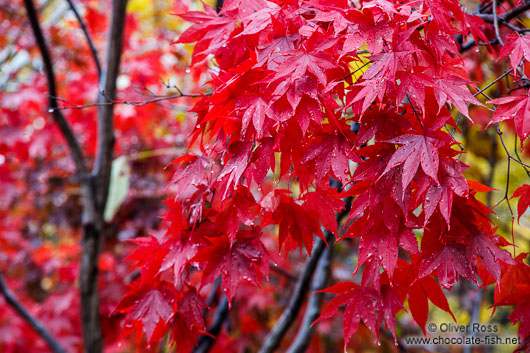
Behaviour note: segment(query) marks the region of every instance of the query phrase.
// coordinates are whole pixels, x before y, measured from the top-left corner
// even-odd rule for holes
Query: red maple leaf
[[[512,118],[514,121],[517,133],[522,140],[526,139],[530,133],[530,95],[513,95],[515,96],[503,97],[489,101],[486,103],[498,105],[493,114],[493,119],[488,125],[504,121]]]
[[[499,260],[507,264],[515,264],[515,262],[507,251],[500,249],[496,241],[493,236],[482,234],[477,234],[473,236],[469,246],[468,252],[470,252],[473,259],[480,258],[483,265],[486,269],[495,279],[499,284],[501,279],[501,266]]]
[[[231,189],[237,189],[238,185],[243,174],[249,163],[249,155],[251,151],[252,145],[251,143],[247,142],[236,141],[231,144],[228,150],[229,153],[226,157],[227,161],[218,177],[219,181],[223,180],[224,188],[223,199],[225,199]]]
[[[197,63],[206,57],[206,56],[222,46],[224,42],[223,38],[227,35],[234,29],[237,19],[228,15],[219,16],[215,10],[209,6],[205,5],[205,12],[193,11],[178,15],[187,21],[195,23],[183,33],[176,42],[179,43],[188,43],[200,41],[200,45],[197,46],[193,54],[193,63]]]
[[[378,334],[378,328],[382,321],[382,316],[376,313],[383,311],[383,304],[379,292],[371,288],[362,287],[355,283],[351,282],[343,282],[321,291],[322,292],[337,294],[328,304],[323,310],[321,315],[313,324],[313,325],[322,320],[331,318],[336,316],[340,307],[346,305],[343,317],[344,351],[345,351],[350,340],[358,328],[361,319],[377,338]]]
[[[194,289],[189,289],[178,302],[178,309],[174,317],[173,335],[179,351],[188,352],[197,344],[197,339],[200,335],[207,334],[203,314],[203,310],[207,307],[202,298],[198,295]]]
[[[507,317],[510,319],[511,323],[515,325],[516,323],[521,322],[518,329],[518,333],[519,337],[526,338],[530,336],[530,301],[525,302],[525,303],[517,305],[512,313]]]
[[[209,238],[211,245],[200,250],[192,260],[205,264],[201,285],[213,282],[220,274],[222,277],[222,287],[230,303],[242,281],[249,281],[255,285],[259,285],[262,275],[268,278],[269,262],[269,255],[265,248],[259,239],[259,231],[255,230],[242,231],[237,234],[236,240],[232,243],[227,236],[222,236]]]
[[[285,80],[287,84],[291,84],[306,75],[309,74],[313,75],[322,86],[326,87],[328,80],[326,72],[328,70],[336,68],[336,66],[326,52],[314,52],[310,53],[305,51],[295,50],[286,54],[289,56],[280,66],[275,74],[274,80]]]
[[[521,217],[526,211],[530,206],[530,185],[526,184],[524,184],[514,191],[512,198],[514,198],[519,197],[518,206],[518,221],[519,223]]]
[[[314,212],[297,203],[294,199],[287,195],[291,192],[287,190],[277,189],[267,195],[262,199],[261,205],[266,212],[262,225],[267,225],[273,223],[278,224],[279,228],[278,240],[280,250],[284,247],[287,252],[300,248],[300,254],[302,251],[302,247],[305,247],[310,256],[314,240],[314,235],[318,235],[321,239],[325,239],[319,223],[319,218],[315,216]]]
[[[426,277],[436,271],[437,276],[441,286],[449,290],[457,279],[461,276],[471,281],[476,282],[476,277],[473,269],[471,265],[471,261],[464,245],[457,243],[442,243],[438,237],[439,229],[432,229],[427,228],[424,232],[421,245],[422,251],[422,259],[418,274],[418,278]]]
[[[471,120],[468,106],[469,103],[481,106],[483,105],[473,96],[465,85],[470,83],[460,77],[452,75],[444,75],[444,77],[436,78],[434,81],[437,87],[434,91],[440,109],[446,102],[449,102],[461,113]]]
[[[332,176],[346,184],[350,174],[349,160],[351,155],[350,152],[352,145],[350,141],[343,136],[338,134],[321,135],[322,136],[312,143],[306,151],[302,159],[301,164],[314,163],[316,171],[316,179],[319,184],[323,181],[326,176]]]
[[[523,58],[527,61],[530,61],[530,36],[524,35],[520,35],[516,33],[506,35],[505,38],[507,39],[504,45],[500,51],[497,61],[505,57],[510,56],[510,62],[513,68],[516,68],[521,62]]]
[[[317,189],[313,192],[309,192],[303,195],[304,202],[303,206],[307,209],[314,212],[315,216],[320,218],[322,225],[327,229],[337,235],[337,228],[336,213],[344,207],[344,203],[341,199],[341,196],[335,188],[329,188],[327,189]]]
[[[139,246],[124,260],[134,261],[141,264],[142,278],[145,281],[151,281],[159,271],[165,256],[168,253],[169,249],[161,244],[155,236],[151,235],[148,237],[129,240]],[[144,260],[149,259],[149,262]]]
[[[127,313],[125,320],[125,326],[129,331],[136,327],[138,331],[138,342],[141,338],[141,331],[145,334],[149,343],[157,341],[164,335],[167,328],[166,326],[174,314],[175,298],[174,289],[166,282],[160,283],[152,283],[144,285],[133,285],[132,290],[125,296],[121,300],[115,310],[122,313]]]
[[[406,189],[409,184],[416,174],[420,163],[424,173],[432,178],[438,184],[438,169],[439,165],[438,148],[445,144],[444,142],[429,136],[406,134],[386,141],[388,142],[402,145],[392,156],[387,165],[385,170],[382,175],[386,174],[391,169],[399,165],[403,165],[402,184],[402,188]]]
[[[421,328],[425,336],[426,333],[425,328],[428,316],[428,299],[439,308],[449,313],[453,318],[456,321],[455,317],[451,311],[446,298],[439,284],[429,275],[418,280],[412,285],[409,288],[408,294],[409,298],[408,302],[411,313],[415,321]]]

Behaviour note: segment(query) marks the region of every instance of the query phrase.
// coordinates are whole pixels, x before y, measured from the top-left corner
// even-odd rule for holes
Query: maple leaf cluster
[[[249,1],[227,0],[220,14],[206,5],[204,12],[189,12],[180,16],[193,24],[180,37],[177,43],[195,43],[192,65],[202,65],[214,59],[217,67],[210,83],[214,88],[213,95],[202,98],[193,109],[197,118],[190,146],[199,146],[201,153],[184,155],[173,162],[175,171],[170,187],[175,197],[168,201],[167,232],[163,237],[137,240],[139,247],[130,257],[143,270],[140,282],[117,309],[127,313],[126,322],[146,334],[148,342],[158,341],[173,324],[173,338],[186,352],[206,330],[201,311],[206,305],[197,293],[220,277],[222,289],[231,303],[244,282],[259,285],[268,274],[273,248],[264,246],[263,235],[273,224],[277,230],[277,249],[285,254],[305,249],[310,256],[316,236],[326,240],[324,228],[340,239],[359,238],[357,272],[363,270],[361,283],[342,282],[324,291],[337,295],[323,311],[318,321],[334,317],[344,305],[343,328],[346,347],[362,321],[376,338],[383,321],[395,337],[395,317],[407,300],[411,315],[425,333],[429,301],[452,315],[442,288],[450,289],[461,277],[483,286],[495,284],[495,305],[517,305],[509,319],[522,322],[518,334],[524,339],[530,336],[530,306],[527,297],[530,270],[522,255],[515,260],[504,248],[509,243],[498,235],[489,215],[493,212],[475,197],[477,192],[487,192],[492,189],[463,177],[467,166],[458,159],[463,152],[446,126],[456,127],[452,116],[456,110],[472,122],[468,104],[482,105],[467,87],[471,84],[455,35],[486,43],[493,29],[479,17],[465,13],[457,0],[393,1],[364,1],[359,9],[345,1],[293,0],[277,1],[257,0]],[[530,119],[527,93],[491,100],[497,106],[490,124],[512,119],[522,141],[530,134]],[[499,58],[510,55],[514,71],[528,55],[528,36],[509,35]],[[529,187],[525,184],[514,196],[521,196],[519,216],[529,207]],[[346,207],[345,198],[353,199],[346,221],[337,223],[335,215]],[[330,185],[331,178],[342,183],[339,191]],[[285,189],[288,184],[296,183],[297,189]]]
[[[453,117],[458,114],[475,121],[470,105],[483,105],[469,89],[473,85],[463,53],[464,44],[473,41],[509,63],[514,78],[520,78],[523,86],[506,96],[482,102],[495,108],[488,125],[511,124],[522,142],[530,135],[530,108],[525,66],[530,59],[530,36],[522,32],[503,34],[501,47],[492,24],[466,12],[457,0],[372,1],[312,0],[226,0],[220,13],[205,5],[205,12],[191,11],[179,16],[191,24],[176,43],[194,43],[191,70],[195,80],[211,65],[213,93],[200,99],[191,110],[197,116],[189,145],[191,152],[172,161],[164,234],[132,240],[136,247],[125,266],[108,259],[119,252],[109,243],[100,265],[103,323],[108,341],[117,342],[116,325],[123,317],[125,334],[136,332],[138,345],[159,343],[166,334],[184,352],[192,350],[201,335],[208,335],[204,313],[213,304],[204,296],[220,287],[230,304],[250,309],[252,298],[261,305],[270,298],[255,291],[269,278],[270,264],[300,253],[313,254],[317,237],[333,246],[332,234],[348,249],[352,239],[359,243],[355,273],[361,280],[340,282],[325,290],[333,295],[317,322],[335,317],[344,306],[343,331],[346,347],[362,323],[377,337],[383,322],[395,337],[396,315],[406,307],[424,333],[429,302],[452,315],[444,290],[462,278],[483,286],[494,285],[494,306],[512,305],[511,323],[518,323],[524,350],[530,342],[530,273],[525,254],[512,258],[490,217],[492,211],[476,198],[477,193],[492,190],[463,176],[467,166],[459,159],[463,153],[447,127],[458,129]],[[30,205],[42,191],[40,184],[23,178],[38,180],[71,174],[73,168],[65,149],[54,144],[62,137],[43,110],[47,103],[45,78],[37,75],[31,83],[19,83],[15,92],[2,92],[0,137],[0,165],[1,207],[13,210],[0,212],[0,255],[4,263],[21,263],[24,256],[43,268],[42,273],[56,281],[59,290],[33,309],[71,351],[81,347],[78,306],[75,286],[78,261],[57,258],[68,252],[73,259],[80,251],[65,241],[54,248],[30,244],[27,233],[12,230],[34,227],[24,213],[39,213],[41,204]],[[167,119],[169,109],[164,105],[116,106],[117,154],[174,146],[170,133],[183,140],[182,132]],[[53,27],[48,30],[58,62],[57,78],[63,106],[77,109],[97,96],[98,74],[80,59],[90,56],[82,41]],[[167,39],[136,35],[126,36],[122,73],[132,84],[122,81],[119,97],[137,98],[137,86],[160,88],[160,76],[169,76],[169,70],[184,75],[185,68],[163,63],[160,56],[171,57],[169,43],[162,53],[152,48],[150,43]],[[95,109],[64,110],[88,158],[94,157],[97,137]],[[13,332],[29,331],[21,319],[6,322],[14,328],[9,335],[0,329],[0,344],[11,349],[46,349],[38,339],[15,343]],[[103,8],[87,0],[85,15],[89,29],[101,47],[106,25]],[[530,185],[525,184],[516,189],[519,219],[530,206]],[[142,272],[117,305],[129,265]],[[243,316],[240,329],[245,333],[263,333],[263,327]],[[25,17],[14,27],[3,14],[0,27],[9,32],[23,26]],[[28,171],[49,158],[53,167],[32,174]],[[139,24],[129,15],[127,33],[135,33]],[[35,44],[24,40],[18,49],[31,53]],[[131,233],[141,234],[139,223],[148,223],[139,216]],[[72,195],[65,202],[74,210],[79,205]],[[18,280],[9,282],[16,289],[24,287]],[[0,44],[7,45],[7,36],[0,36]],[[331,186],[330,180],[340,181],[341,187]],[[167,183],[163,175],[154,182]]]

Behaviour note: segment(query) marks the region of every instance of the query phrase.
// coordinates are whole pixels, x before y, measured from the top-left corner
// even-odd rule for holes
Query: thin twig
[[[488,42],[475,42],[475,40],[471,40],[468,42],[464,44],[462,44],[460,50],[459,49],[460,54],[462,54],[468,50],[476,46],[490,46],[498,43],[497,39],[494,39]]]
[[[517,144],[518,138],[517,134],[515,134],[514,143],[514,152],[517,158],[522,161],[521,156],[520,158],[519,153],[517,149]],[[530,171],[527,167],[523,166],[523,167],[525,170],[526,174],[530,177]]]
[[[40,337],[44,339],[52,351],[56,353],[66,353],[66,351],[59,343],[46,329],[40,322],[29,313],[15,296],[10,290],[4,280],[2,274],[0,274],[0,292],[4,297],[8,305],[12,307],[17,313],[21,317],[35,330]]]
[[[479,96],[477,95],[482,94],[487,98],[491,100],[491,98],[490,98],[483,93],[486,90],[493,85],[506,76],[511,73],[514,69],[515,68],[511,68],[503,73],[502,75],[496,78],[496,79],[474,94],[474,97]]]
[[[76,18],[84,34],[86,40],[89,46],[90,51],[93,59],[95,63],[99,78],[102,74],[102,70],[95,46],[89,33],[85,23],[83,19],[80,15],[73,1],[74,0],[66,0],[70,6],[70,7]]]
[[[493,5],[492,9],[493,13],[493,19],[494,27],[496,38],[500,45],[503,46],[504,44],[500,35],[498,22],[499,20],[498,16],[497,15],[497,1],[495,0],[493,0]]]
[[[372,63],[372,61],[368,61],[358,68],[349,74],[338,80],[339,82],[344,80],[348,78],[349,77],[354,76],[357,72],[361,70],[367,65]]]
[[[502,22],[508,21],[518,16],[523,13],[529,9],[530,9],[530,2],[526,2],[519,5],[506,12],[499,16],[498,15],[498,19]],[[486,22],[493,23],[494,21],[494,15],[492,14],[477,14],[475,15],[481,18]]]
[[[81,109],[93,107],[98,107],[119,105],[123,105],[142,106],[146,104],[164,101],[179,98],[185,97],[192,98],[199,98],[209,94],[188,94],[180,93],[178,94],[163,96],[158,96],[155,98],[146,100],[138,101],[126,101],[128,100],[121,101],[113,100],[107,97],[107,100],[102,102],[83,104],[85,105],[78,105],[61,98],[57,97],[55,98],[71,106],[67,106],[57,107],[53,109],[50,109],[50,111],[55,110],[60,110]]]
[[[407,98],[408,102],[411,106],[414,113],[421,127],[424,128],[423,124],[415,107],[412,102],[408,93],[406,93]]]
[[[292,282],[295,282],[299,279],[284,269],[276,265],[271,263],[269,267],[272,270]]]
[[[517,163],[526,168],[530,168],[530,165],[527,164],[523,162],[519,159],[513,156],[508,150],[505,144],[502,136],[503,134],[501,130],[500,129],[499,123],[497,123],[497,134],[499,135],[501,142],[502,145],[508,158],[508,162],[511,160],[515,161]]]

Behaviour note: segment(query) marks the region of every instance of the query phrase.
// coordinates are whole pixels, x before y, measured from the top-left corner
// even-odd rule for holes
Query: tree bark
[[[80,274],[81,305],[84,348],[85,353],[101,353],[103,348],[103,341],[101,328],[100,305],[98,286],[98,262],[101,245],[104,237],[104,223],[103,216],[108,196],[114,147],[113,104],[99,106],[98,114],[98,147],[95,164],[90,181],[90,187],[93,193],[95,208],[95,216],[92,222],[85,222],[83,227],[82,254]],[[99,102],[114,102],[116,98],[116,80],[118,76],[123,44],[127,0],[114,0],[112,4],[112,16],[108,39],[106,66],[100,78],[100,87]]]
[[[315,328],[312,324],[319,316],[324,294],[317,291],[325,289],[331,270],[331,261],[333,253],[333,244],[330,244],[328,249],[324,249],[324,253],[319,261],[311,288],[311,294],[309,298],[304,316],[298,332],[293,342],[286,353],[302,353],[306,351],[310,343]]]
[[[39,24],[37,12],[32,0],[24,0],[25,5],[33,32],[42,57],[48,85],[49,97],[49,111],[69,146],[70,152],[75,164],[82,192],[83,204],[83,231],[80,276],[81,315],[85,353],[102,353],[103,347],[98,287],[98,259],[104,232],[104,223],[103,216],[108,196],[114,144],[113,104],[102,105],[98,111],[98,147],[94,169],[90,175],[80,146],[68,122],[58,107],[56,81],[53,68],[52,59]],[[76,15],[85,34],[100,76],[100,90],[99,101],[114,103],[116,96],[116,80],[118,75],[122,52],[127,0],[114,0],[112,4],[112,16],[108,39],[108,46],[105,70],[101,72],[97,53],[85,26],[72,1],[69,0],[70,6]],[[33,326],[49,344],[53,344],[43,327],[35,324],[34,320]],[[32,318],[23,310],[16,310],[27,320]],[[2,291],[5,297],[9,298],[7,289]],[[61,351],[56,347],[54,351]]]

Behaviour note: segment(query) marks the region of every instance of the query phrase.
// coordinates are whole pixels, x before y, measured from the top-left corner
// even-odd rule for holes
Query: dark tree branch
[[[24,0],[24,2],[32,30],[36,40],[37,45],[41,54],[47,79],[49,95],[48,99],[49,103],[49,110],[55,122],[58,126],[68,145],[77,170],[78,175],[82,179],[86,178],[87,172],[82,151],[77,140],[66,119],[62,113],[55,108],[58,108],[58,103],[56,98],[57,94],[56,83],[51,56],[45,41],[39,22],[36,9],[32,0]]]
[[[527,0],[520,5],[513,8],[509,11],[499,16],[497,14],[497,10],[496,6],[493,6],[492,10],[493,14],[475,13],[472,14],[481,18],[486,22],[494,24],[495,34],[496,38],[488,43],[477,43],[473,40],[462,45],[462,35],[457,35],[457,41],[461,44],[460,54],[478,45],[492,45],[498,43],[503,45],[502,40],[500,37],[499,29],[499,25],[503,25],[519,33],[524,33],[530,30],[526,28],[519,28],[510,24],[509,21],[521,14],[530,9],[530,1]],[[497,5],[496,2],[492,1],[487,4],[488,6],[479,9],[482,11],[489,9],[493,5]]]
[[[102,74],[102,70],[95,46],[89,33],[85,23],[83,19],[80,15],[73,1],[74,0],[67,0],[67,1],[79,24],[83,32],[89,46],[90,51],[93,59],[95,63],[99,78]]]
[[[228,314],[228,299],[224,295],[216,310],[214,314],[212,325],[206,331],[212,336],[201,336],[197,348],[192,353],[207,353],[212,347],[215,342],[215,338],[220,332],[223,324]]]
[[[333,252],[333,245],[330,245],[330,247],[324,250],[324,253],[318,264],[311,288],[312,293],[309,298],[306,310],[300,328],[294,341],[288,349],[287,353],[301,353],[305,352],[311,340],[315,328],[310,325],[317,319],[320,314],[320,310],[322,303],[324,293],[315,293],[326,287],[330,273],[331,263]]]
[[[83,329],[84,349],[85,353],[101,353],[103,348],[98,287],[98,262],[104,227],[103,214],[108,196],[114,144],[113,104],[100,106],[98,112],[98,144],[95,164],[90,181],[94,196],[94,201],[96,214],[92,222],[85,222],[83,232],[80,278],[82,324]],[[100,92],[99,99],[101,103],[116,100],[116,81],[119,71],[123,41],[127,0],[114,0],[112,4],[111,26],[109,30],[106,67],[100,79]]]
[[[113,157],[113,150],[115,139],[113,121],[113,116],[114,104],[107,104],[99,107],[98,114],[98,141],[97,154],[93,174],[96,179],[97,188],[96,203],[101,212],[103,212],[107,197],[110,178],[111,165]],[[123,44],[123,37],[126,14],[126,8],[127,0],[114,0],[112,8],[112,17],[108,40],[106,68],[103,73],[100,83],[100,88],[99,103],[112,102],[116,100],[116,80],[118,76]]]
[[[308,260],[291,296],[289,303],[276,324],[266,338],[263,345],[259,351],[259,353],[273,353],[279,346],[281,340],[295,320],[302,305],[306,294],[310,287],[311,279],[321,256],[323,253],[326,246],[325,242],[321,239],[317,239],[310,258]],[[325,230],[325,236],[327,243],[331,242],[333,238],[333,234],[327,230]]]
[[[97,292],[97,257],[99,246],[99,236],[101,228],[94,196],[94,190],[85,165],[85,161],[80,147],[75,136],[63,114],[58,108],[56,82],[51,57],[39,24],[37,13],[32,0],[24,0],[25,5],[33,32],[38,46],[42,56],[47,79],[49,94],[49,105],[52,116],[66,140],[73,158],[80,181],[84,204],[83,213],[83,252],[81,262],[81,283],[82,319],[85,344],[85,352],[98,353],[102,351],[101,327],[99,313],[99,298]]]
[[[59,343],[45,328],[38,320],[31,315],[17,299],[13,293],[9,289],[3,278],[2,274],[0,274],[0,292],[4,297],[8,305],[12,307],[17,313],[20,316],[33,328],[42,339],[44,339],[50,348],[54,353],[66,353],[66,351]]]
[[[492,0],[493,21],[496,38],[498,42],[502,47],[504,44],[501,38],[499,28],[499,18],[497,14],[497,2],[496,0]]]
[[[80,276],[81,310],[82,329],[84,344],[84,353],[101,353],[103,348],[100,311],[98,285],[98,261],[101,243],[102,233],[102,228],[101,221],[99,219],[94,223],[90,223],[84,224],[82,244],[82,248]]]
[[[497,39],[494,39],[494,40],[487,42],[489,43],[481,42],[477,43],[473,40],[470,41],[461,45],[461,47],[459,51],[461,54],[472,48],[478,46],[476,45],[481,46],[493,45],[497,43],[498,42]]]
[[[495,16],[494,14],[476,14],[476,16],[480,17],[486,22],[492,23],[495,21],[495,17],[498,17],[498,20],[502,22],[507,22],[525,12],[530,9],[530,1],[526,0],[522,4],[515,7],[499,16]]]
[[[303,271],[297,282],[294,290],[287,307],[282,314],[276,324],[266,338],[263,345],[258,353],[273,353],[278,347],[283,337],[294,322],[303,303],[306,294],[310,288],[311,280],[320,258],[326,247],[326,243],[330,243],[333,239],[333,233],[326,229],[324,230],[325,242],[321,239],[317,239],[310,258],[307,261]],[[345,208],[336,214],[337,223],[339,224],[341,219],[349,212],[351,205],[352,197],[345,198]],[[330,186],[337,188],[340,193],[341,190],[341,184],[338,180],[331,179]]]

